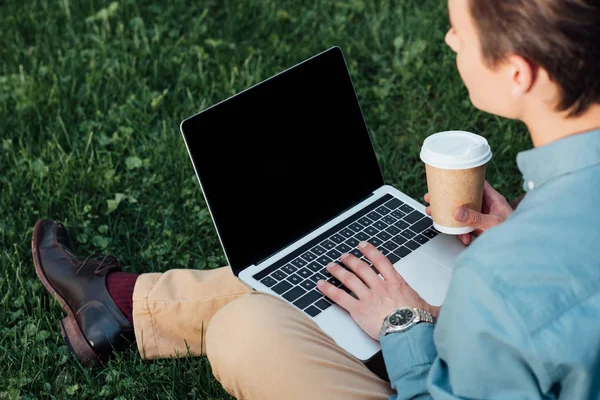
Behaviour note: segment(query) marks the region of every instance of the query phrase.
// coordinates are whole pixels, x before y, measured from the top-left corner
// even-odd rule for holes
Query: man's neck
[[[567,112],[560,113],[552,112],[547,110],[537,110],[531,113],[531,115],[523,118],[522,120],[528,127],[533,143],[535,147],[540,147],[569,136],[600,128],[600,104],[593,106],[580,116],[571,118],[567,118]]]

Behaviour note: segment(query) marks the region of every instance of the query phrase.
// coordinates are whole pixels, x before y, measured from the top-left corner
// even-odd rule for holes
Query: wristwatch
[[[390,333],[407,331],[415,325],[422,322],[435,323],[435,317],[430,312],[415,308],[409,307],[404,307],[395,310],[384,319],[380,332],[380,338]]]

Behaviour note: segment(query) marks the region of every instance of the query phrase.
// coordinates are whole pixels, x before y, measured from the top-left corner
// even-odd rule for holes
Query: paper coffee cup
[[[421,159],[426,165],[427,184],[430,198],[431,214],[435,228],[440,232],[453,235],[463,234],[471,232],[475,229],[455,220],[453,214],[456,208],[461,207],[481,211],[483,196],[483,190],[487,164],[492,159],[492,153],[486,139],[478,135],[462,131],[449,131],[434,134],[425,139],[420,154]]]

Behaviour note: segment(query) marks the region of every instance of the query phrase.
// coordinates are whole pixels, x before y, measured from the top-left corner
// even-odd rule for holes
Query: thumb
[[[454,211],[453,216],[457,221],[464,223],[468,226],[483,230],[486,230],[492,227],[497,225],[501,222],[498,217],[490,215],[484,214],[478,212],[464,207],[460,207]]]

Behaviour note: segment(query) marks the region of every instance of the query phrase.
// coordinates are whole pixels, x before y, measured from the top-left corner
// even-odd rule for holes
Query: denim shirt
[[[391,334],[381,338],[382,349],[392,386],[398,393],[390,399],[421,398],[448,399],[585,399],[600,398],[600,130],[570,136],[542,147],[520,153],[517,158],[527,194],[515,212],[503,223],[487,231],[470,245],[457,259],[449,290],[436,325],[421,323],[406,332]]]

